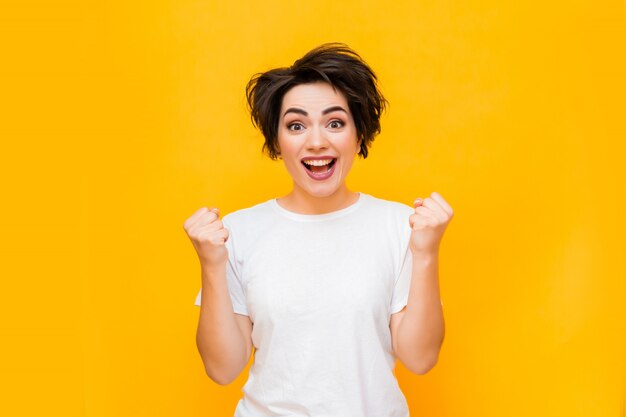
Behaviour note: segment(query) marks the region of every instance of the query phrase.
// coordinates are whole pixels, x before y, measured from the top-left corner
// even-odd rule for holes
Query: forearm
[[[444,321],[439,287],[438,270],[438,253],[427,254],[413,255],[413,261],[412,278],[406,310],[398,327],[398,340],[397,344],[398,358],[411,370],[422,375],[433,367],[437,361],[445,331]]]
[[[223,385],[232,382],[246,366],[248,357],[246,350],[245,340],[237,323],[228,291],[225,267],[214,270],[202,267],[202,283],[201,306],[196,338],[197,346],[209,377],[216,382]]]

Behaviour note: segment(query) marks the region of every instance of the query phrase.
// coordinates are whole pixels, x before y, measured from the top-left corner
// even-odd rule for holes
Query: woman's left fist
[[[414,203],[415,213],[409,216],[409,223],[412,230],[410,240],[410,249],[414,255],[424,253],[436,253],[446,228],[453,216],[453,211],[451,207],[443,198],[440,194],[433,192],[430,196],[425,199],[417,198]]]

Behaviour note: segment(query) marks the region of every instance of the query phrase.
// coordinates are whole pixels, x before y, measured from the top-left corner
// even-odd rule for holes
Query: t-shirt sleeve
[[[409,292],[412,278],[413,260],[413,256],[410,247],[411,229],[409,223],[409,216],[415,211],[411,207],[405,205],[400,217],[396,218],[399,229],[398,235],[401,243],[398,247],[398,251],[403,254],[401,264],[400,271],[395,281],[390,310],[390,314],[394,314],[402,310],[408,303]],[[444,303],[440,300],[442,307]]]
[[[392,298],[390,312],[392,314],[399,312],[407,305],[412,273],[412,255],[408,244],[402,246],[406,247],[403,258],[399,274],[396,278]]]
[[[409,293],[412,275],[413,263],[412,253],[410,247],[411,228],[409,222],[410,215],[414,213],[414,209],[408,205],[402,204],[392,207],[390,219],[390,229],[394,231],[395,250],[395,254],[397,261],[400,266],[396,271],[398,271],[395,278],[390,309],[390,314],[394,314],[402,310],[408,303]]]
[[[236,260],[235,244],[234,243],[233,231],[229,224],[227,216],[222,217],[223,226],[229,231],[229,237],[225,245],[228,251],[228,259],[226,269],[227,284],[234,312],[243,315],[249,315],[248,308],[247,310],[245,295],[241,278]],[[201,295],[202,291],[200,288],[195,301],[195,306],[201,306]]]

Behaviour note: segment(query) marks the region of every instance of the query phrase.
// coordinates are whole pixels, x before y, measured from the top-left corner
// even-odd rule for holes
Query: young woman
[[[408,417],[408,407],[393,372],[397,358],[411,371],[423,375],[436,364],[444,335],[444,323],[438,281],[438,250],[444,231],[453,215],[452,207],[437,193],[415,200],[414,207],[348,189],[345,181],[356,155],[366,158],[372,141],[380,131],[379,118],[386,102],[376,84],[376,75],[358,54],[343,44],[332,43],[313,49],[289,68],[274,69],[253,77],[246,88],[253,123],[261,129],[265,138],[263,149],[272,159],[281,158],[294,182],[290,193],[220,217],[218,208],[201,208],[185,221],[184,227],[200,259],[203,285],[195,303],[201,307],[196,340],[208,377],[220,384],[230,384],[245,368],[254,349],[254,361],[235,412],[236,417],[286,416],[389,417]]]

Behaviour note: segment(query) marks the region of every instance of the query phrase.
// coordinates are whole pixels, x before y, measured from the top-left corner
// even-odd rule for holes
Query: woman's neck
[[[290,211],[301,214],[323,214],[333,212],[347,207],[357,202],[359,198],[359,194],[350,190],[344,186],[333,194],[325,197],[315,197],[295,187],[290,193],[283,197],[276,199],[280,206]]]

